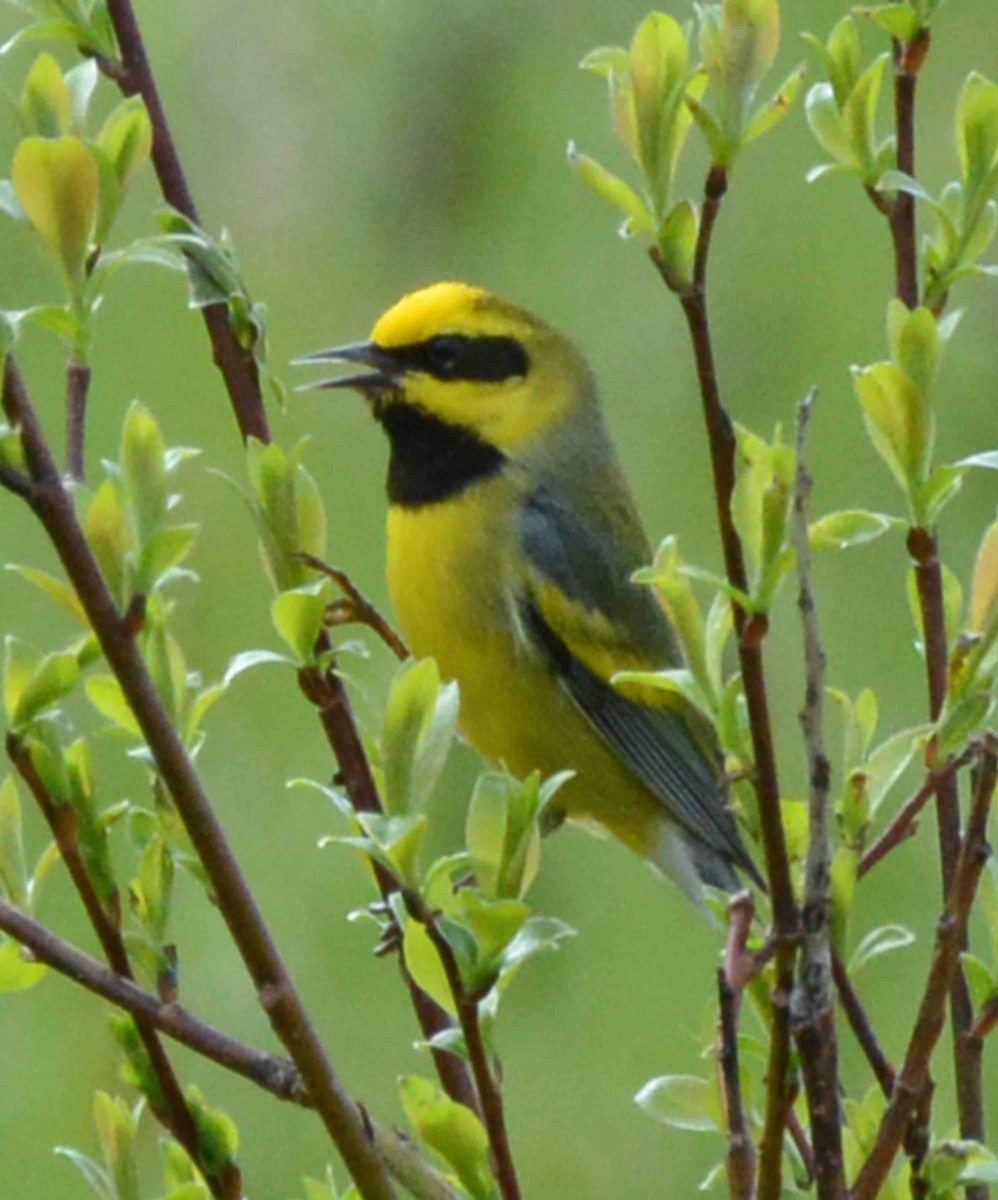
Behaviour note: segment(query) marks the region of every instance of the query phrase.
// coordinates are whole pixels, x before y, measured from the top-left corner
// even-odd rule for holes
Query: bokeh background
[[[252,292],[268,303],[275,368],[299,352],[364,336],[377,314],[405,290],[445,277],[479,282],[545,315],[583,345],[601,377],[609,419],[653,540],[676,532],[685,556],[717,570],[719,559],[698,403],[681,314],[638,248],[616,237],[614,215],[581,188],[564,164],[567,140],[622,171],[625,156],[611,136],[602,82],[575,69],[588,48],[628,40],[645,2],[469,0],[217,0],[138,5],[168,110],[206,225],[232,230]],[[528,969],[507,998],[499,1026],[511,1130],[526,1193],[535,1200],[612,1196],[690,1196],[723,1147],[718,1136],[685,1134],[651,1123],[631,1098],[653,1074],[711,1072],[699,1049],[710,1020],[718,939],[677,894],[619,847],[567,831],[547,843],[535,905],[577,926],[580,936]],[[822,390],[813,443],[817,511],[852,505],[897,512],[900,501],[863,435],[846,368],[884,354],[883,313],[893,274],[885,228],[855,184],[837,178],[807,187],[803,174],[820,157],[799,110],[739,163],[716,239],[712,301],[725,398],[738,419],[767,433],[812,383]],[[429,1069],[394,967],[372,957],[370,927],[347,924],[346,912],[369,898],[360,868],[343,852],[315,848],[337,821],[316,796],[284,790],[286,778],[330,772],[315,720],[287,674],[270,667],[242,678],[212,717],[202,770],[226,827],[347,1085],[382,1118],[398,1117],[395,1076]],[[180,278],[139,268],[119,276],[101,319],[94,363],[89,464],[114,451],[125,405],[139,396],[156,411],[171,442],[202,446],[205,454],[184,472],[185,512],[205,520],[195,561],[204,582],[183,592],[179,620],[190,662],[213,679],[236,651],[276,644],[250,523],[239,497],[214,471],[241,476],[241,454],[226,400]],[[117,1059],[99,1003],[54,977],[33,992],[0,999],[0,1197],[83,1197],[84,1185],[52,1145],[96,1146],[88,1108],[95,1087],[116,1088]],[[898,537],[821,561],[817,577],[832,683],[851,692],[876,684],[885,735],[924,718],[923,682],[904,593],[906,556]],[[383,441],[356,398],[307,395],[272,415],[276,435],[287,444],[305,434],[331,520],[331,556],[382,602]],[[929,953],[939,885],[928,824],[862,890],[855,936],[890,920],[912,925],[916,946],[867,966],[859,981],[891,1055],[899,1057]],[[183,1071],[238,1120],[249,1195],[280,1200],[300,1194],[300,1175],[320,1173],[331,1153],[318,1123],[179,1051]],[[955,298],[969,308],[938,385],[941,461],[993,446],[998,432],[998,287],[971,281]],[[998,74],[998,32],[990,0],[945,4],[920,93],[920,167],[934,190],[955,173],[951,133],[955,93],[969,68]],[[268,1047],[273,1041],[217,914],[184,879],[175,924],[186,1004],[240,1037]],[[800,638],[788,591],[767,654],[786,794],[802,795]],[[0,305],[17,308],[59,297],[28,235],[8,223],[0,232]],[[967,581],[976,543],[998,499],[994,475],[972,477],[941,531],[946,561]],[[69,633],[21,580],[0,573],[2,628],[46,644]],[[32,332],[20,356],[53,438],[60,438],[60,350]],[[836,0],[787,5],[778,77],[806,56],[802,28],[824,34],[847,8]],[[2,561],[53,562],[20,504],[0,495]],[[459,747],[436,803],[442,845],[454,844],[475,759]],[[102,798],[142,797],[143,777],[107,738],[98,742]],[[93,943],[64,878],[54,878],[41,909],[44,919],[88,948]],[[353,668],[360,710],[374,714],[391,666],[377,647],[369,664]],[[130,196],[120,235],[147,233],[158,198],[150,171]],[[34,47],[0,61],[2,86],[16,94]],[[847,1032],[841,1036],[850,1080],[863,1091],[868,1082]],[[11,112],[0,115],[0,165],[18,137]],[[990,1100],[998,1106],[997,1047],[988,1056]],[[696,190],[704,167],[697,150],[683,177]],[[0,37],[12,33],[21,14],[1,7]],[[940,1109],[952,1112],[948,1071],[941,1069]],[[45,845],[41,828],[29,814],[32,850]],[[152,1169],[156,1138],[149,1128],[145,1148]]]

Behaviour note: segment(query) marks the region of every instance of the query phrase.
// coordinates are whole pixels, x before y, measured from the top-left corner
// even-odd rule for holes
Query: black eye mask
[[[420,371],[443,381],[465,380],[469,381],[498,382],[511,378],[527,376],[529,368],[529,358],[522,344],[514,338],[498,336],[470,336],[458,334],[442,334],[419,343],[382,350],[394,362],[400,371]]]

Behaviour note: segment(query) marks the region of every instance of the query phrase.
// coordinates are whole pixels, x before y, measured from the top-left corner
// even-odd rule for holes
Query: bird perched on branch
[[[316,385],[361,391],[389,438],[387,560],[389,590],[403,634],[416,656],[436,658],[442,676],[460,683],[462,731],[482,755],[520,775],[570,768],[577,773],[554,798],[567,818],[599,826],[651,861],[697,900],[703,883],[735,891],[737,867],[761,882],[727,805],[721,757],[713,729],[702,713],[675,692],[610,683],[616,672],[680,666],[682,650],[662,608],[650,590],[631,582],[632,573],[652,556],[601,414],[597,389],[590,367],[571,342],[539,318],[463,283],[441,283],[407,295],[378,320],[369,340],[312,354],[299,361],[356,363],[364,370]]]

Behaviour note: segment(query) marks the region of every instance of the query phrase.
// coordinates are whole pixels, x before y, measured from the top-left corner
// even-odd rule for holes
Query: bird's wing
[[[560,678],[563,687],[603,741],[658,798],[675,821],[724,860],[756,874],[725,803],[720,752],[712,729],[702,716],[668,692],[645,689],[623,693],[609,683],[613,673],[624,670],[658,670],[681,662],[669,621],[649,589],[630,583],[630,575],[648,551],[631,512],[600,516],[590,505],[581,513],[545,489],[537,489],[519,511],[519,535],[529,567],[521,586],[520,614],[528,636]]]

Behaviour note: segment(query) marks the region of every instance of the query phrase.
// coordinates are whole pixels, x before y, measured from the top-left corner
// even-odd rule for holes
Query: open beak
[[[326,378],[298,387],[297,391],[306,391],[328,389],[354,389],[366,394],[398,388],[397,377],[398,367],[388,352],[371,342],[358,342],[311,353],[293,360],[292,366],[306,366],[323,363],[356,363],[373,369],[334,377]]]

